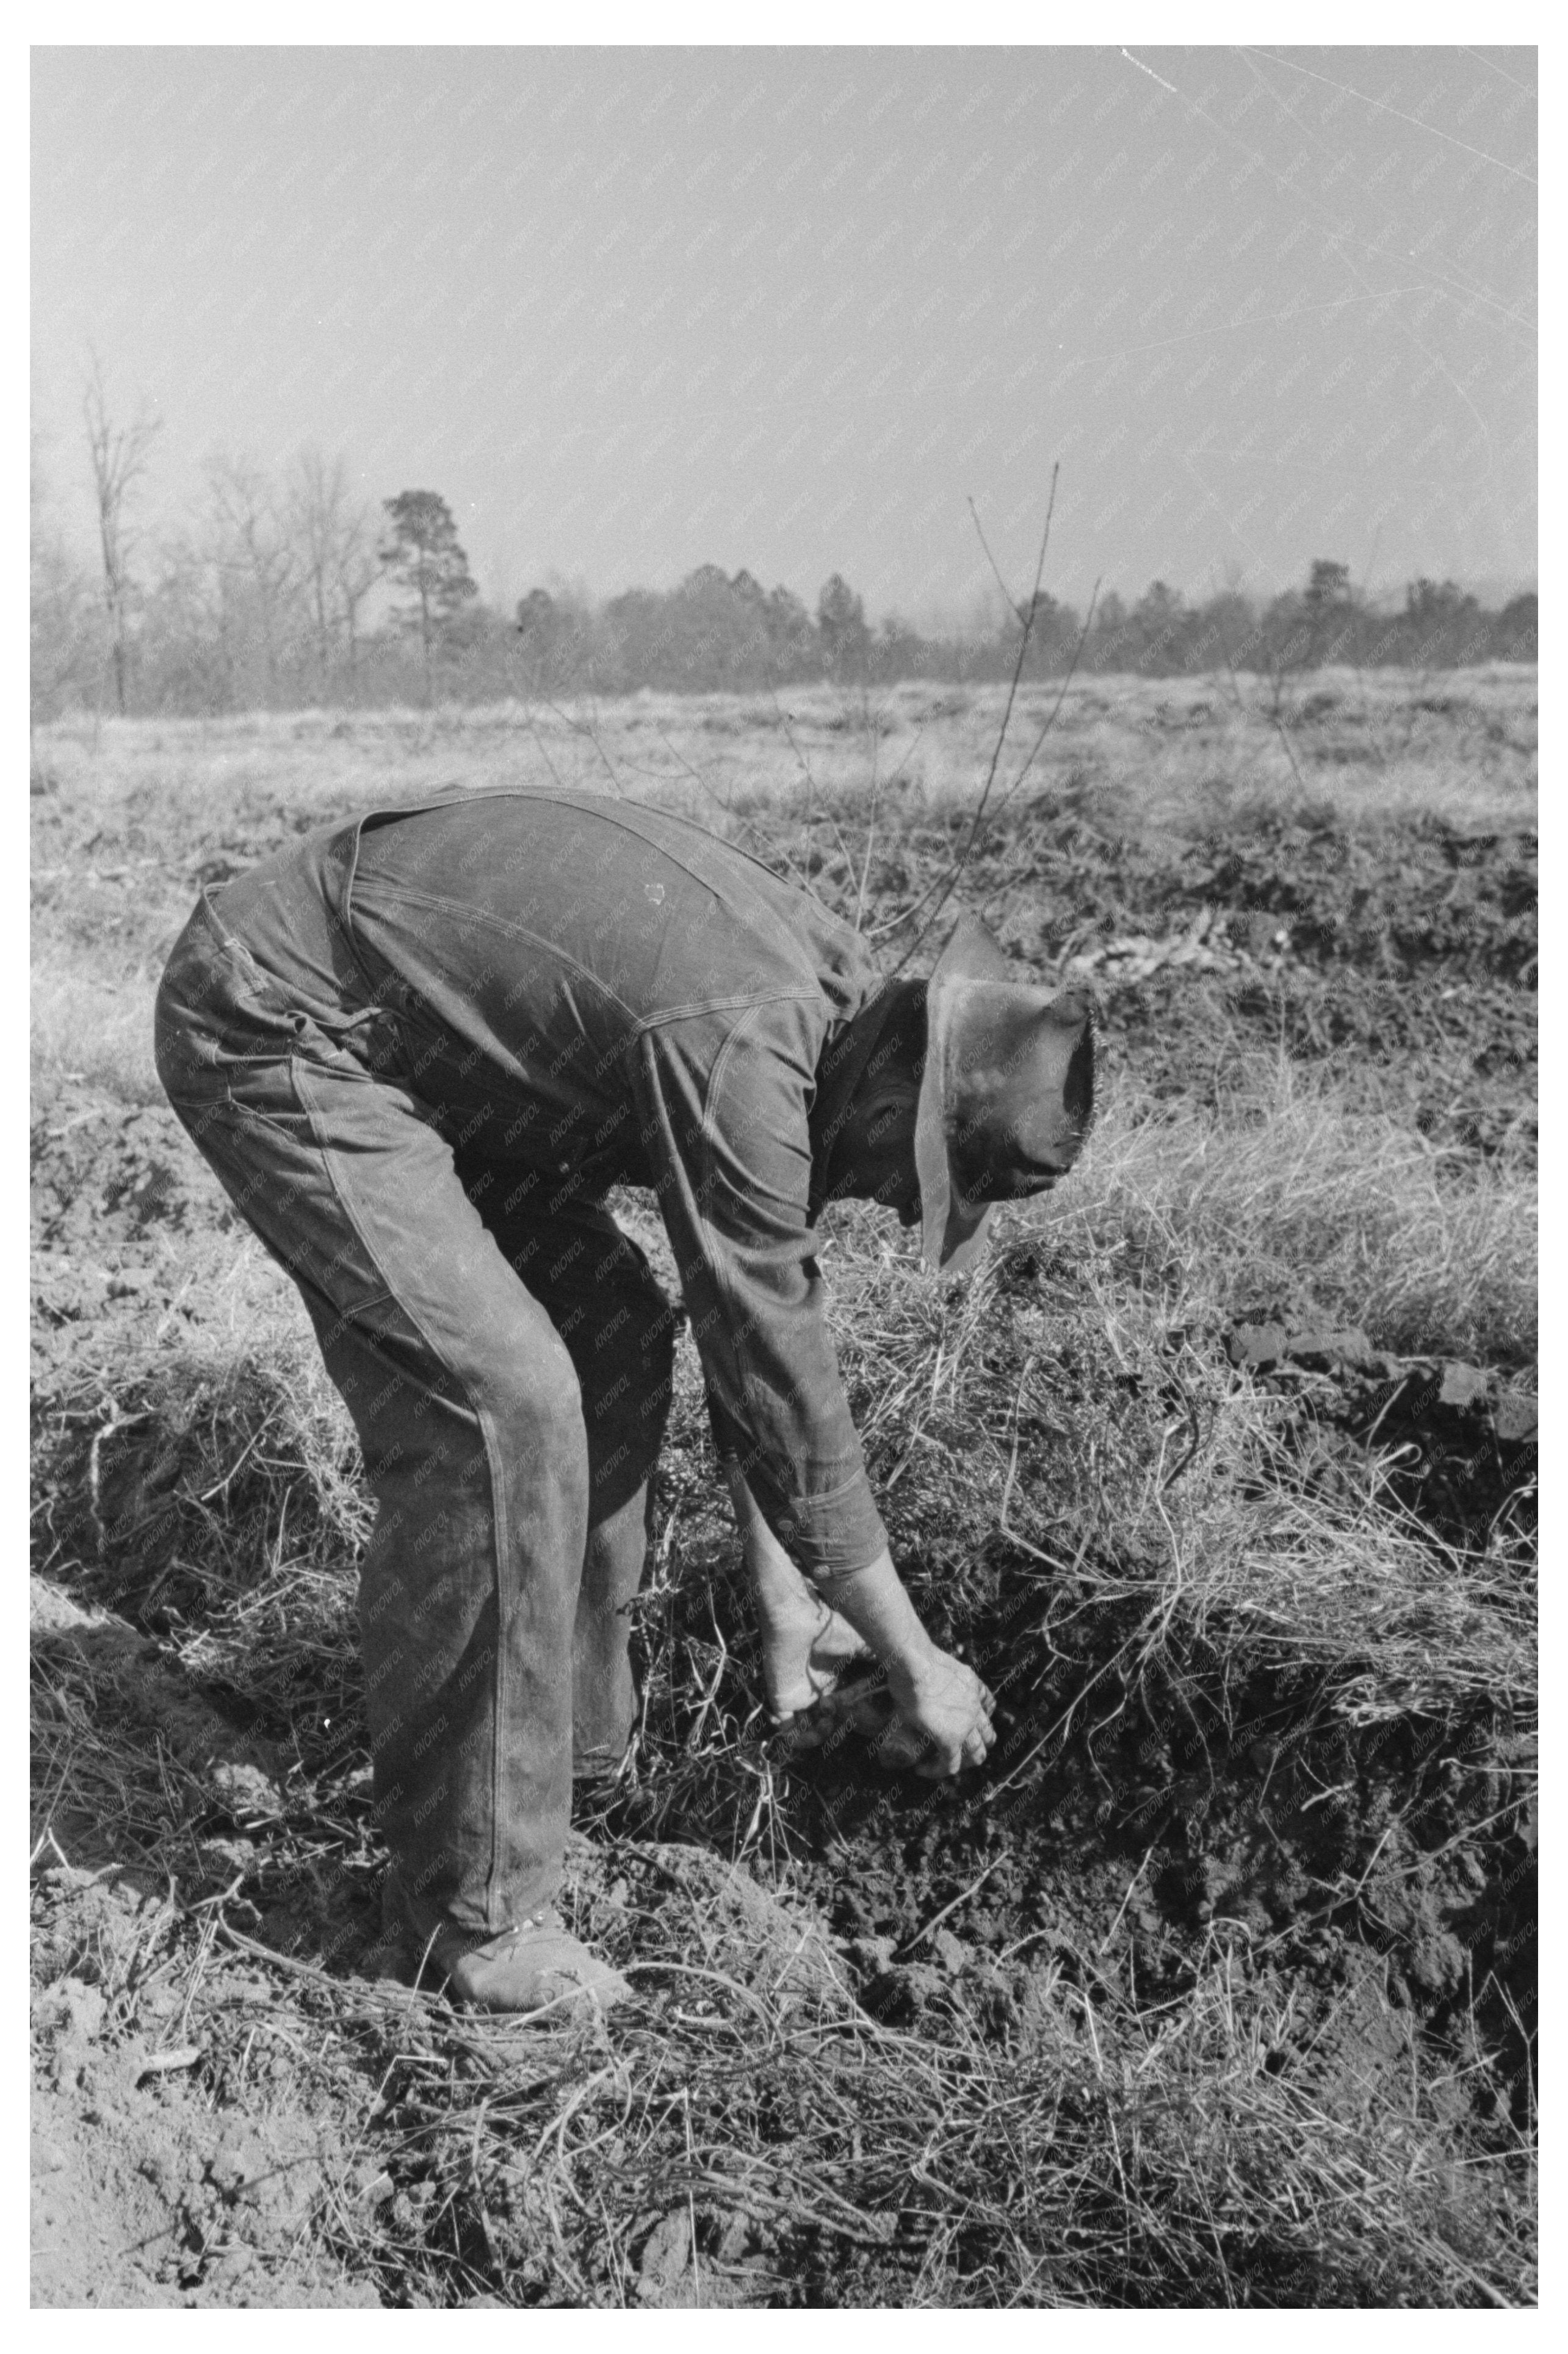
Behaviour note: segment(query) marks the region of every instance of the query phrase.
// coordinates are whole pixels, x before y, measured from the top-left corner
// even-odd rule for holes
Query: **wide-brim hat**
[[[979,918],[962,917],[930,974],[927,1000],[927,1051],[916,1113],[916,1154],[923,1222],[923,1258],[927,1269],[964,1273],[980,1255],[990,1214],[999,1200],[1023,1198],[1045,1189],[1073,1164],[1086,1133],[1093,1102],[1093,1043],[1090,1008],[1083,996],[1018,981],[1001,949]]]

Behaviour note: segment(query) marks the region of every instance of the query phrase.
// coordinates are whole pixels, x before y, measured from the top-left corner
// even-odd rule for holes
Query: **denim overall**
[[[668,1410],[677,1316],[640,1251],[601,1204],[570,1187],[509,1214],[504,1178],[454,1151],[409,1084],[408,1037],[344,916],[358,828],[302,843],[290,904],[293,970],[264,970],[226,920],[223,892],[204,894],[175,948],[157,999],[157,1068],[176,1113],[241,1213],[301,1289],[332,1378],[352,1413],[377,1511],[360,1579],[359,1620],[378,1818],[410,1896],[463,1929],[492,1934],[538,1910],[557,1886],[574,1776],[614,1773],[635,1716],[628,1615],[644,1567],[649,1486]]]
[[[244,1216],[298,1286],[358,1434],[377,1515],[360,1574],[359,1617],[377,1815],[407,1893],[423,1916],[493,1935],[546,1903],[557,1885],[574,1776],[614,1772],[634,1720],[628,1615],[645,1564],[649,1483],[668,1412],[678,1310],[604,1204],[617,1179],[654,1185],[680,1271],[723,1453],[741,1455],[764,1513],[806,1568],[870,1561],[885,1543],[822,1318],[809,1190],[807,1115],[826,1041],[841,1036],[875,984],[860,942],[808,899],[712,838],[652,812],[556,795],[544,815],[505,792],[461,797],[315,832],[200,901],[174,949],[157,998],[157,1068],[179,1118]],[[401,822],[464,809],[468,863],[376,896],[375,862]],[[547,986],[521,963],[519,910],[565,941]],[[503,1142],[540,1105],[555,1151],[522,1171]],[[462,983],[432,1012],[406,977],[447,952]],[[571,1036],[613,1016],[626,1030],[578,1072]],[[490,965],[461,962],[490,907]]]

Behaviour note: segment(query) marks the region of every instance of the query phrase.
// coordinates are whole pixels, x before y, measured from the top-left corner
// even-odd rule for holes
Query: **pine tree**
[[[429,698],[432,650],[440,631],[479,591],[469,571],[467,557],[457,537],[455,523],[446,502],[435,493],[412,489],[383,503],[389,521],[389,538],[380,551],[381,562],[399,584],[412,591],[416,601],[402,609],[397,617],[406,627],[418,627],[427,702]]]

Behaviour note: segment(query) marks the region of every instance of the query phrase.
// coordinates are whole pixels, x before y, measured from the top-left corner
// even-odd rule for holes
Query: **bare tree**
[[[329,465],[318,447],[309,446],[300,451],[290,470],[285,491],[286,524],[302,576],[302,586],[309,607],[320,690],[324,699],[331,667],[335,615],[334,610],[334,564],[336,518],[344,496],[344,467],[341,457]]]
[[[381,573],[372,511],[352,494],[344,456],[329,460],[314,446],[301,450],[290,471],[285,493],[285,520],[308,607],[321,695],[325,697],[340,633],[351,676],[355,664],[358,610]]]
[[[146,601],[140,639],[143,675],[156,704],[182,710],[227,711],[238,704],[238,647],[231,597],[209,525],[168,535],[162,543],[158,573]]]
[[[352,536],[344,540],[337,570],[337,582],[345,619],[348,673],[351,684],[355,677],[359,640],[358,616],[367,596],[382,578],[384,567],[372,513],[367,509],[356,517]]]
[[[128,425],[116,426],[111,415],[102,364],[97,353],[90,354],[90,370],[83,393],[83,410],[92,469],[104,578],[104,592],[118,711],[123,714],[127,706],[128,620],[132,587],[130,564],[134,541],[127,513],[129,495],[146,472],[148,453],[160,422],[143,410]]]
[[[35,433],[30,451],[30,725],[53,715],[59,705],[101,670],[104,652],[101,604],[91,579],[67,546],[56,522],[48,485],[40,468],[37,437]]]
[[[232,606],[260,641],[268,700],[278,698],[281,659],[301,581],[300,565],[272,489],[264,472],[249,458],[217,453],[209,458],[207,470],[216,555],[224,573]]]

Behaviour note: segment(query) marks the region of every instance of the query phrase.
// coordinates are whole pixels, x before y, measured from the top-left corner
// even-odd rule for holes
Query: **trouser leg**
[[[612,1777],[622,1761],[636,1717],[639,1697],[630,1656],[631,1606],[640,1589],[647,1555],[649,1489],[646,1484],[624,1504],[589,1531],[573,1636],[573,1776],[588,1781]]]
[[[422,1912],[491,1935],[547,1901],[557,1883],[570,1804],[573,1634],[588,1527],[588,1457],[577,1379],[551,1319],[502,1257],[458,1182],[450,1151],[404,1089],[372,1078],[344,1055],[342,1068],[297,1060],[217,1069],[183,1055],[160,1034],[160,1067],[183,1120],[249,1222],[295,1279],[359,1434],[377,1514],[361,1573],[360,1619],[377,1809],[391,1852]]]
[[[570,1354],[581,1393],[588,1465],[588,1530],[573,1638],[573,1773],[583,1779],[612,1776],[624,1757],[639,1700],[629,1649],[634,1603],[645,1568],[651,1512],[650,1481],[668,1417],[679,1310],[666,1299],[641,1249],[599,1202],[537,1204],[537,1191],[494,1166],[471,1164],[459,1155],[459,1169],[475,1205],[515,1273],[547,1310]]]

